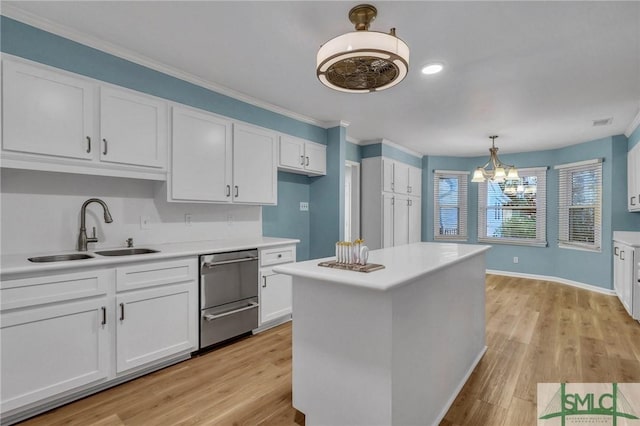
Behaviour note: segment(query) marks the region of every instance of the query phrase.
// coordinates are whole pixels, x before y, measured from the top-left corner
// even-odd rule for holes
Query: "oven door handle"
[[[215,315],[211,314],[202,315],[207,321],[211,321],[227,316],[251,309],[256,308],[260,305],[259,304],[255,302],[251,302],[248,306],[237,309],[219,314]]]
[[[258,260],[258,257],[252,256],[251,257],[247,257],[243,258],[230,260],[214,262],[207,262],[203,263],[202,267],[205,268],[210,268],[221,265],[244,262]]]

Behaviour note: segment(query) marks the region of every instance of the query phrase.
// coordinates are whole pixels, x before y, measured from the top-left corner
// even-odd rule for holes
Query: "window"
[[[543,247],[547,245],[546,236],[546,167],[538,168],[519,169],[520,180],[514,181],[507,181],[499,183],[489,181],[479,184],[478,191],[478,240],[484,242],[526,245]]]
[[[602,163],[600,159],[556,166],[559,172],[559,247],[584,249],[597,251],[601,251],[601,202],[602,180]]]
[[[434,240],[467,240],[467,208],[468,172],[446,171],[440,171],[436,170],[434,177]]]

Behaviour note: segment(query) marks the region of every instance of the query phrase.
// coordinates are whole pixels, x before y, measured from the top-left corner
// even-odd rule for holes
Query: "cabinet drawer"
[[[278,264],[285,263],[295,262],[295,246],[288,246],[282,247],[262,250],[260,252],[260,266],[266,266]]]
[[[0,290],[0,310],[6,310],[57,302],[102,295],[106,294],[110,270],[93,270],[80,272],[3,281]]]
[[[147,263],[130,266],[120,267],[116,268],[116,292],[124,291],[161,285],[197,280],[198,266],[196,258],[191,259],[162,261],[151,263]]]

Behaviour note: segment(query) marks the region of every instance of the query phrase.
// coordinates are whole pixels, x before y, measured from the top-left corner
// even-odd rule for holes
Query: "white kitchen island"
[[[383,264],[386,268],[375,272],[364,273],[319,267],[320,259],[275,267],[274,272],[293,275],[293,406],[306,415],[306,425],[435,425],[441,420],[485,351],[485,253],[489,246],[442,243],[418,243],[370,252],[369,263]]]

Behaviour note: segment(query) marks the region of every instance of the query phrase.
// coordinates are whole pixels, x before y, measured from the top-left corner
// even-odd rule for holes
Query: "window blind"
[[[547,245],[546,236],[546,175],[547,167],[518,169],[520,179],[516,181],[509,181],[498,183],[489,181],[478,184],[478,240],[483,242],[538,246],[542,247]]]
[[[559,234],[558,241],[560,247],[585,249],[597,251],[601,251],[601,232],[602,162],[601,158],[582,162],[555,166],[559,171]]]
[[[448,171],[434,170],[434,240],[451,240],[466,241],[468,237],[467,230],[468,178],[469,172],[455,171]]]

